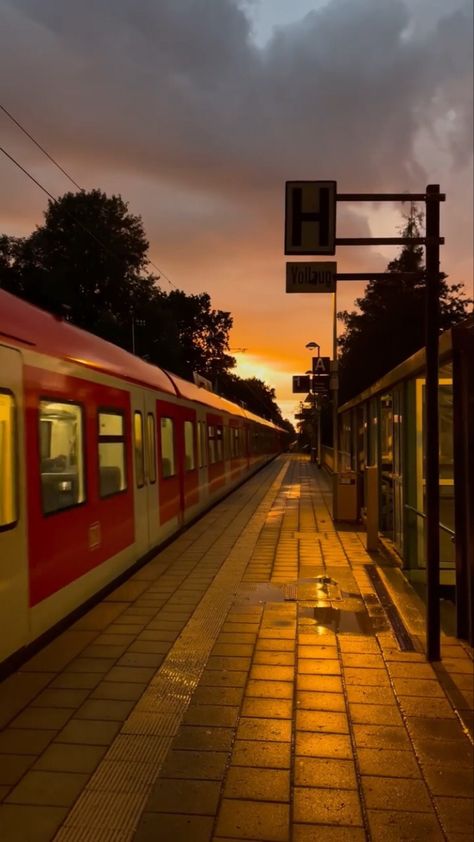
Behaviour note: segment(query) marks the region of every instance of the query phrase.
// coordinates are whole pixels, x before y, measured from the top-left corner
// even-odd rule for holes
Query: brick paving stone
[[[4,785],[9,787],[15,785],[30,767],[36,759],[36,755],[24,755],[0,754],[0,785]]]
[[[253,741],[236,740],[233,747],[233,752],[231,760],[231,766],[237,766],[258,767],[280,769],[290,769],[290,757],[291,747],[289,742]]]
[[[56,740],[63,743],[83,744],[92,745],[109,745],[117,734],[120,728],[120,722],[83,720],[72,719],[67,724],[63,730],[57,735]]]
[[[381,809],[396,810],[402,803],[405,810],[412,812],[432,812],[432,805],[425,784],[420,780],[379,776],[375,777],[363,775],[361,780],[366,804],[368,809]]]
[[[87,697],[90,691],[86,689],[46,689],[38,696],[34,700],[31,704],[32,707],[59,708],[66,708],[77,709]]]
[[[0,839],[10,842],[47,842],[53,838],[57,830],[64,820],[68,812],[67,808],[44,806],[17,805],[2,803],[0,807]]]
[[[214,704],[224,706],[228,705],[232,706],[236,706],[240,704],[243,697],[244,691],[244,687],[231,687],[227,688],[207,687],[198,686],[193,696],[193,702],[197,705],[210,705]]]
[[[242,717],[237,728],[237,739],[244,740],[253,740],[282,742],[291,740],[291,721],[286,719],[256,718],[248,718]]]
[[[456,718],[456,714],[448,701],[444,698],[422,698],[411,696],[399,696],[398,699],[401,709],[405,716],[414,716],[437,719]]]
[[[383,705],[396,705],[396,699],[391,687],[362,686],[353,685],[347,687],[347,696],[350,703],[360,703],[366,705],[372,704]]]
[[[194,725],[233,727],[237,722],[239,711],[239,707],[212,705],[203,705],[191,704],[184,715],[183,720],[183,724]]]
[[[279,638],[275,639],[269,638],[263,638],[259,637],[256,647],[256,651],[293,652],[295,648],[295,641],[292,639],[287,639]]]
[[[160,777],[153,787],[147,805],[147,812],[161,812],[185,814],[214,815],[216,814],[220,791],[220,783],[212,780],[176,779],[167,779]]]
[[[306,674],[311,675],[341,675],[341,667],[338,660],[324,659],[319,660],[307,658],[298,658],[298,674],[302,675]]]
[[[118,660],[117,665],[119,667],[151,667],[156,670],[163,662],[165,655],[160,653],[141,653],[127,652]]]
[[[294,794],[293,816],[295,822],[305,822],[351,826],[362,826],[363,823],[358,793],[352,790],[325,788],[307,788],[295,787]]]
[[[264,698],[245,698],[243,704],[241,714],[244,717],[267,717],[273,719],[291,719],[292,715],[293,705],[291,699],[281,699],[275,700]]]
[[[412,663],[390,662],[386,665],[392,677],[422,679],[433,679],[437,677],[431,665],[426,663]]]
[[[383,705],[369,704],[351,703],[349,707],[350,716],[352,723],[365,724],[392,725],[401,726],[404,724],[398,708],[394,705]]]
[[[55,736],[56,732],[51,730],[37,731],[30,731],[26,729],[18,729],[8,728],[0,733],[0,754],[28,755],[35,754],[40,754],[53,739]]]
[[[268,842],[289,842],[290,835],[289,826],[289,806],[284,804],[228,799],[223,799],[217,822],[216,831],[217,837],[229,836],[249,840],[268,840]]]
[[[102,675],[97,673],[67,672],[63,672],[52,682],[51,687],[53,688],[76,689],[92,689],[96,687],[102,679]]]
[[[168,754],[159,773],[165,778],[207,779],[220,781],[223,779],[228,762],[229,756],[229,752],[196,751],[184,750],[186,751],[172,749]]]
[[[7,798],[5,803],[67,807],[73,803],[87,782],[88,774],[41,771],[28,771]]]
[[[251,657],[255,648],[250,644],[216,644],[212,650],[212,656]]]
[[[438,764],[443,765],[446,769],[473,768],[473,753],[472,748],[465,738],[457,740],[446,740],[420,739],[414,738],[415,748],[418,756],[422,765],[434,765]]]
[[[67,772],[92,773],[95,769],[107,750],[107,746],[99,746],[53,743],[48,746],[48,747],[35,764],[33,769],[46,771]]]
[[[332,758],[306,757],[297,757],[295,761],[295,786],[304,787],[326,787],[340,789],[357,789],[357,782],[354,764],[351,760],[341,760]]]
[[[233,730],[229,728],[215,727],[210,729],[203,727],[182,725],[179,730],[173,744],[176,749],[206,750],[213,751],[228,751],[231,747],[233,739]]]
[[[338,655],[337,651],[337,647],[325,645],[298,645],[298,657],[306,659],[337,659]]]
[[[213,655],[209,658],[207,664],[208,669],[213,670],[227,670],[248,671],[251,665],[251,661],[250,657],[236,657],[228,656],[226,657]]]
[[[295,660],[295,656],[293,652],[275,652],[267,650],[257,650],[252,662],[256,665],[279,666],[294,666]]]
[[[0,683],[0,728],[5,727],[25,706],[29,704],[46,685],[55,677],[55,673],[15,673],[9,676]]]
[[[407,735],[405,728],[396,726],[355,724],[353,727],[354,740],[357,748],[371,748],[407,750],[411,750],[411,744]]]
[[[368,810],[368,818],[372,842],[415,842],[415,840],[429,840],[429,842],[444,842],[445,837],[434,813],[427,813],[381,810]]]
[[[296,729],[300,731],[335,733],[345,734],[349,733],[349,726],[347,717],[344,713],[340,712],[313,710],[298,710],[296,716]]]
[[[305,732],[296,732],[295,751],[296,755],[301,755],[317,757],[325,757],[341,759],[352,759],[352,750],[350,738],[345,735],[323,734],[316,734]]]
[[[304,709],[320,711],[329,711],[344,712],[346,709],[345,699],[343,693],[327,693],[321,692],[299,691],[296,696],[296,704],[298,709]]]
[[[379,688],[390,687],[390,683],[389,678],[385,669],[344,668],[344,677],[347,686],[373,686]]]
[[[428,787],[431,793],[435,795],[452,796],[457,796],[469,798],[474,794],[474,767],[468,767],[453,769],[448,769],[438,766],[432,766],[423,764],[423,774]]]
[[[246,687],[246,696],[275,699],[291,699],[293,695],[293,685],[291,682],[281,681],[259,680],[249,680]]]
[[[460,722],[452,719],[438,720],[434,721],[428,718],[412,717],[406,717],[406,723],[407,727],[413,739],[447,740],[452,741],[462,740],[464,743],[464,736]]]
[[[421,778],[421,773],[419,767],[413,754],[409,751],[402,751],[394,749],[366,748],[358,748],[357,755],[361,774],[388,777],[415,778]]]
[[[116,666],[106,673],[105,680],[112,682],[135,683],[148,683],[153,677],[156,671],[154,668],[136,667],[118,667]]]
[[[214,819],[207,816],[187,815],[177,815],[162,813],[151,813],[145,812],[142,817],[137,831],[134,836],[134,842],[157,842],[158,838],[160,842],[211,842]]]
[[[45,730],[58,730],[63,727],[73,714],[73,710],[69,708],[51,708],[51,709],[28,707],[17,717],[11,723],[11,727],[20,729]]]
[[[135,705],[135,701],[133,700],[90,699],[83,704],[75,713],[75,718],[87,720],[95,720],[123,722],[127,717]]]
[[[226,780],[224,792],[224,797],[229,798],[284,802],[289,802],[290,796],[290,775],[289,770],[261,768],[250,769],[245,767],[232,766],[229,770]]]
[[[445,699],[445,695],[438,681],[427,679],[401,678],[395,677],[391,680],[398,696],[416,696],[428,698],[440,698]]]
[[[345,668],[384,668],[384,660],[382,656],[378,654],[365,652],[363,653],[348,653],[342,652],[342,662]]]
[[[306,691],[340,693],[342,694],[343,690],[342,681],[338,675],[316,675],[298,674],[297,679],[297,687],[298,691]]]
[[[91,700],[96,699],[111,700],[138,701],[141,697],[147,685],[145,684],[117,682],[101,681],[89,696]]]
[[[294,666],[281,666],[253,665],[250,671],[250,679],[280,681],[293,681],[294,673]]]
[[[465,798],[442,796],[437,796],[434,800],[439,813],[441,822],[445,830],[449,833],[471,833],[474,838],[474,803],[473,798]]]
[[[332,825],[328,825],[324,826],[320,824],[315,825],[311,824],[293,824],[293,842],[366,842],[366,835],[364,829],[356,827],[344,827]]]
[[[201,677],[200,685],[204,687],[208,686],[217,687],[242,687],[246,684],[247,678],[247,671],[229,670],[215,670],[205,669]]]

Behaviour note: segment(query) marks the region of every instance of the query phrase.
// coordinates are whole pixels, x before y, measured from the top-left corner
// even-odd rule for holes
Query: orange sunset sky
[[[188,293],[209,291],[214,306],[233,313],[231,348],[238,361],[237,374],[260,377],[275,388],[282,412],[292,419],[298,397],[291,394],[291,375],[305,372],[311,356],[304,346],[310,339],[320,343],[322,355],[332,353],[332,299],[330,295],[285,295],[283,241],[285,180],[337,180],[339,192],[422,192],[428,183],[439,183],[448,198],[442,209],[442,269],[472,295],[472,3],[461,0],[174,0],[102,0],[80,4],[62,0],[0,0],[0,60],[4,105],[84,188],[120,194],[132,212],[141,215],[150,244],[150,257],[163,273],[161,282],[166,290],[168,279]],[[41,222],[48,198],[4,156],[0,156],[2,191],[0,234],[25,235]],[[55,196],[75,188],[1,112],[2,146]],[[337,236],[395,236],[401,223],[400,207],[339,204],[337,218]],[[336,257],[339,271],[383,271],[397,249],[339,248]],[[338,285],[338,309],[351,308],[364,286],[350,282]]]

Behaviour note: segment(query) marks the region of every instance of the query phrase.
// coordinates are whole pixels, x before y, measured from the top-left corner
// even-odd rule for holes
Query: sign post
[[[337,193],[336,181],[286,182],[285,255],[334,255],[336,246],[411,245],[424,245],[426,252],[426,272],[397,273],[334,273],[337,281],[384,280],[390,278],[419,280],[420,276],[426,280],[426,327],[425,331],[426,361],[426,525],[427,612],[426,621],[427,657],[429,661],[440,660],[440,615],[439,476],[438,364],[439,360],[439,289],[440,283],[439,246],[444,244],[444,238],[440,237],[440,204],[446,197],[440,191],[439,185],[428,185],[424,193],[345,194]],[[360,202],[424,202],[426,213],[426,237],[400,237],[336,238],[336,205],[337,201]],[[334,473],[338,471],[338,435],[337,412],[338,390],[337,357],[337,309],[335,288],[333,292],[333,356],[331,379],[334,400],[333,411]],[[304,287],[304,271],[292,268],[290,277],[303,279],[300,286]],[[298,282],[293,281],[293,292]],[[309,292],[324,290],[304,289]]]

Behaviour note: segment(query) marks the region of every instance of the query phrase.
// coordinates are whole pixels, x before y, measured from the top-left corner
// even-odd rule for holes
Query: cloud
[[[255,344],[254,350],[275,348],[278,319],[288,331],[287,347],[312,329],[307,297],[291,303],[283,291],[283,187],[285,179],[337,179],[340,191],[418,191],[438,180],[448,195],[442,219],[449,236],[442,260],[453,281],[457,267],[466,272],[471,260],[472,187],[472,7],[464,0],[315,0],[313,10],[292,0],[293,21],[288,23],[287,3],[281,5],[272,36],[269,18],[272,0],[131,0],[88,0],[75,4],[57,0],[0,0],[2,27],[0,63],[5,105],[81,184],[123,194],[132,212],[142,214],[151,246],[151,257],[178,285],[190,291],[208,289],[216,305],[234,312],[236,327],[235,345]],[[23,233],[39,221],[47,200],[4,158],[0,163],[5,190],[0,227],[9,233]],[[4,116],[0,115],[5,146],[56,195],[72,188]],[[393,210],[339,206],[338,230],[348,236],[365,235],[379,218],[393,226]],[[340,271],[383,270],[388,258],[385,251],[339,250]],[[349,285],[341,289],[341,307],[349,307],[361,288]],[[267,15],[266,38],[254,39],[257,14]],[[330,319],[327,315],[323,333],[330,343]]]

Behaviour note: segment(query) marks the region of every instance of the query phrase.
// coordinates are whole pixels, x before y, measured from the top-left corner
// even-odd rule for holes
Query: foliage
[[[387,279],[370,281],[363,296],[355,301],[359,311],[341,311],[337,317],[344,323],[345,331],[338,341],[341,352],[339,360],[340,386],[340,401],[342,402],[359,393],[425,345],[425,282],[422,276],[416,279],[396,276],[399,272],[423,272],[423,247],[410,243],[404,246],[399,256],[387,265]],[[445,330],[467,317],[470,300],[463,297],[463,284],[448,285],[444,274],[440,286],[440,329]],[[412,209],[401,236],[412,238],[421,237],[422,215]]]
[[[257,377],[241,378],[233,373],[227,372],[219,377],[218,390],[221,395],[254,413],[265,418],[286,429],[294,436],[296,435],[292,423],[287,419],[283,419],[280,409],[275,400],[275,390]]]
[[[56,202],[49,201],[44,223],[25,239],[0,236],[0,286],[40,307],[65,316],[73,323],[126,348],[161,366],[189,378],[195,370],[212,379],[235,363],[226,352],[232,320],[230,313],[212,309],[209,294],[187,295],[179,290],[166,293],[157,286],[158,278],[146,274],[148,244],[140,217],[130,214],[126,203],[118,196],[108,197],[98,189],[90,192],[68,193]]]

